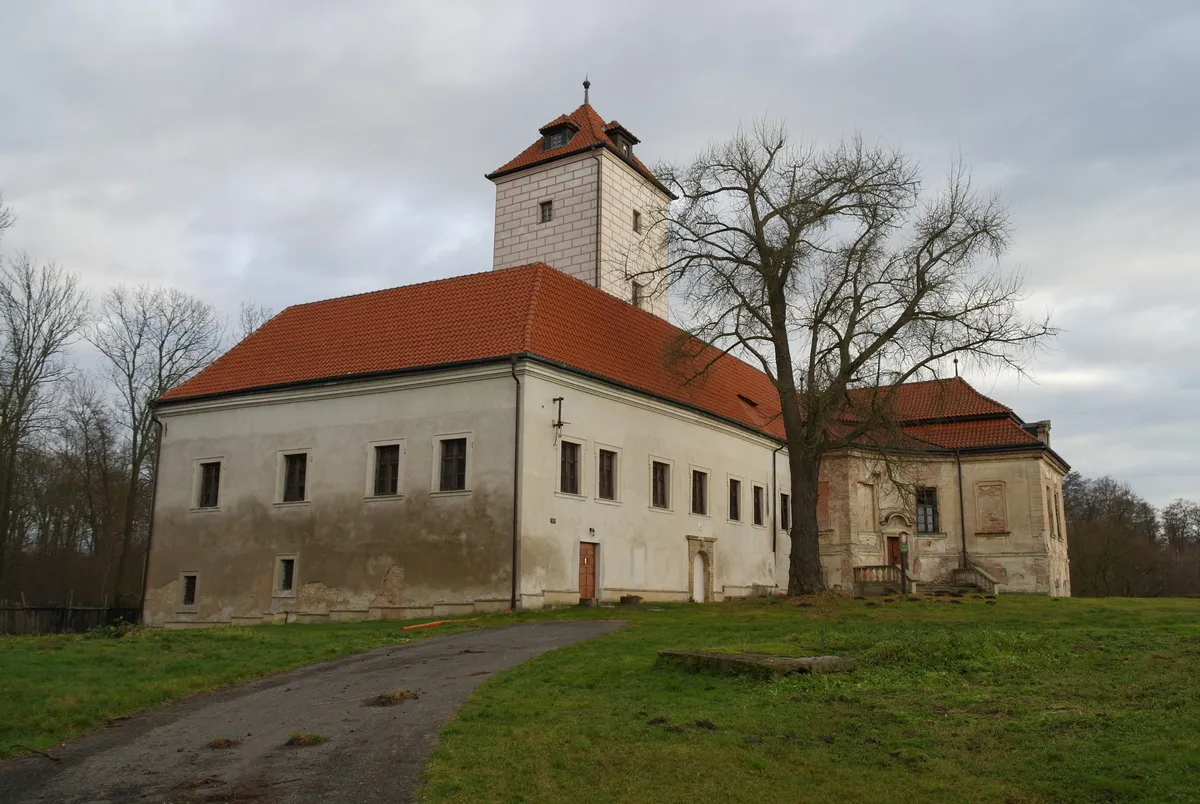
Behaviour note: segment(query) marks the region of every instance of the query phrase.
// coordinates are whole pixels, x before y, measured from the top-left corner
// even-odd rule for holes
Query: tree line
[[[213,306],[178,289],[153,285],[117,286],[94,297],[83,288],[77,275],[53,263],[40,262],[25,254],[0,254],[0,600],[42,603],[137,606],[141,597],[157,439],[152,401],[202,368],[229,345],[230,336],[243,337],[269,317],[265,308],[243,304],[240,321],[231,327]],[[16,217],[0,200],[0,243]],[[95,354],[94,366],[80,367],[75,360],[89,343]]]
[[[1063,480],[1063,499],[1068,521],[1067,533],[1071,570],[1072,594],[1079,596],[1161,596],[1200,595],[1200,503],[1179,498],[1158,510],[1125,483],[1108,476],[1092,479],[1071,471]]]

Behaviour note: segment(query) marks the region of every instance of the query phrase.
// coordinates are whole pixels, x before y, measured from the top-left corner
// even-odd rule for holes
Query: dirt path
[[[435,745],[437,732],[478,684],[491,675],[546,651],[615,631],[619,621],[533,623],[484,629],[420,641],[306,667],[216,693],[195,696],[144,714],[56,749],[60,763],[33,755],[0,764],[0,802],[272,802],[406,802],[412,800],[420,771]],[[366,706],[364,700],[398,688],[413,690],[419,697],[393,706]],[[323,744],[305,747],[284,747],[293,732],[314,733],[327,739]],[[216,737],[239,741],[233,748],[216,749],[208,746]]]

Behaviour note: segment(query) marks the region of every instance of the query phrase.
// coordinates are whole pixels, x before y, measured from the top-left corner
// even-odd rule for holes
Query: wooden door
[[[581,600],[592,599],[596,597],[596,545],[592,543],[580,543],[579,588]]]
[[[901,562],[901,544],[899,536],[889,536],[887,539],[887,564],[894,566],[900,566]]]

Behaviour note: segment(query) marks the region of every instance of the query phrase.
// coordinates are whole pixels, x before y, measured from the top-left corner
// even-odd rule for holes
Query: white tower
[[[589,81],[584,80],[584,103],[571,114],[560,116],[539,129],[541,138],[516,157],[487,176],[497,186],[494,258],[494,270],[541,261],[661,317],[668,318],[668,295],[662,278],[667,256],[662,220],[668,203],[675,198],[633,153],[639,140],[616,121],[605,123],[588,102]]]

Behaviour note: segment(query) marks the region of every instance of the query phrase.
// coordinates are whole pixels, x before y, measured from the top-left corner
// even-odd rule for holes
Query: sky
[[[916,156],[933,184],[960,155],[982,187],[1000,191],[1016,227],[1004,267],[1023,272],[1032,313],[1050,311],[1061,333],[1024,377],[979,373],[967,379],[1029,420],[1052,419],[1052,445],[1075,469],[1088,476],[1114,475],[1160,506],[1179,496],[1200,500],[1200,71],[1200,5],[1191,0],[1127,3],[1060,0],[792,0],[788,2],[520,2],[230,1],[63,2],[0,3],[0,193],[19,218],[2,247],[66,266],[95,294],[119,283],[168,283],[234,313],[243,299],[272,307],[490,269],[495,188],[483,177],[537,139],[537,128],[580,104],[585,73],[596,111],[635,132],[642,161],[683,163],[757,118],[783,120],[798,141],[826,146],[855,133]]]

